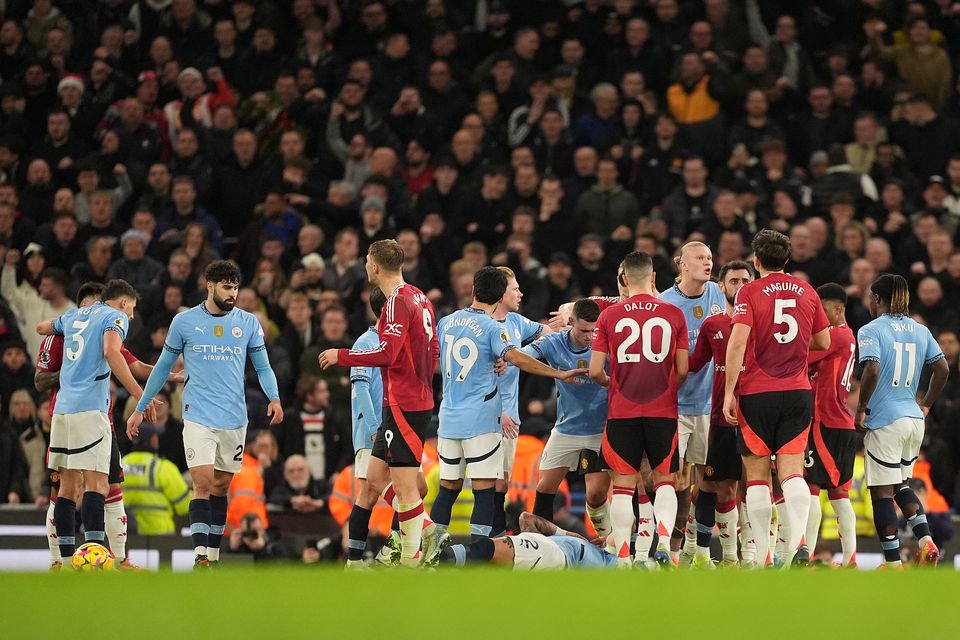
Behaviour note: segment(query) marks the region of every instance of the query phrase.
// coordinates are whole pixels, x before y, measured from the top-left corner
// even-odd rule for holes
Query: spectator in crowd
[[[326,498],[330,492],[329,487],[326,482],[322,482],[313,478],[309,466],[305,457],[298,454],[288,456],[283,465],[283,483],[272,490],[268,502],[268,508],[283,511],[305,514],[313,513],[324,508],[326,504]]]
[[[326,380],[312,375],[302,375],[296,385],[296,402],[286,412],[285,425],[276,427],[274,431],[283,458],[296,454],[305,456],[312,476],[317,480],[329,479],[352,459],[352,447],[349,412],[331,405],[329,388]]]
[[[0,504],[23,504],[32,501],[29,484],[29,464],[25,455],[18,435],[14,427],[5,421],[0,421]]]

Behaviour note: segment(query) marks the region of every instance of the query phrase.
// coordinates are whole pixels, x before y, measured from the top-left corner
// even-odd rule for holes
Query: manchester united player
[[[772,507],[769,482],[770,456],[775,454],[784,500],[781,522],[786,519],[788,560],[792,560],[804,534],[808,517],[810,494],[803,477],[803,458],[813,407],[807,364],[808,349],[825,350],[830,346],[829,322],[813,289],[806,282],[782,272],[790,255],[790,240],[774,230],[763,230],[753,239],[754,263],[761,277],[743,287],[737,295],[725,365],[724,417],[730,425],[738,425],[738,448],[742,456],[746,478],[746,501],[749,521],[754,525],[770,522]],[[756,537],[758,564],[763,567],[770,563],[768,539],[761,535]],[[738,380],[740,397],[735,396]],[[741,382],[741,366],[745,370]]]
[[[619,565],[631,566],[629,543],[634,520],[633,496],[640,479],[640,465],[645,454],[648,458],[655,485],[654,515],[660,540],[654,559],[660,565],[676,566],[669,553],[670,532],[676,519],[677,501],[675,488],[670,475],[679,469],[677,420],[678,416],[677,389],[688,373],[688,337],[683,313],[677,308],[652,296],[655,275],[650,256],[636,251],[627,255],[621,265],[620,284],[628,289],[629,299],[605,309],[598,319],[590,365],[590,377],[598,384],[608,388],[608,418],[601,445],[602,456],[610,469],[613,488],[611,507],[611,527]],[[605,371],[608,353],[610,376]]]
[[[714,524],[718,528],[722,554],[721,566],[737,566],[737,484],[741,477],[742,463],[736,447],[736,432],[723,418],[723,405],[725,374],[725,361],[736,295],[743,286],[753,280],[753,269],[747,262],[733,261],[723,266],[718,274],[719,286],[726,299],[725,312],[712,315],[704,320],[700,329],[700,335],[690,359],[690,371],[695,373],[713,361],[712,398],[707,453],[702,478],[698,483],[699,497],[696,506],[696,554],[693,561],[694,566],[712,566],[710,558],[710,545]],[[712,499],[699,499],[708,494]]]
[[[815,551],[822,517],[819,497],[821,489],[827,489],[831,504],[836,514],[843,553],[843,566],[856,564],[856,516],[849,497],[857,446],[857,436],[852,415],[847,408],[847,399],[856,359],[856,338],[844,319],[847,295],[843,287],[834,283],[827,283],[816,289],[830,324],[830,348],[824,351],[811,351],[808,359],[814,398],[814,417],[807,449],[807,482],[811,493],[809,515],[805,536],[805,545],[811,553]]]
[[[404,258],[403,251],[395,240],[380,240],[370,246],[366,261],[368,280],[388,297],[377,326],[380,342],[376,348],[367,350],[329,349],[320,354],[319,361],[323,370],[335,365],[381,367],[384,387],[384,408],[383,421],[373,445],[372,455],[385,461],[389,466],[392,483],[398,502],[398,514],[401,530],[401,563],[407,566],[417,566],[421,558],[420,549],[424,523],[424,508],[416,481],[423,452],[423,441],[434,407],[432,380],[439,352],[433,306],[420,289],[404,282],[401,271]]]

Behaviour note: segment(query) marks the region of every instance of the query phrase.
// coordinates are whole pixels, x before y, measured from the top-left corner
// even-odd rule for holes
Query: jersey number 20
[[[629,334],[618,346],[616,355],[618,363],[635,363],[640,361],[641,356],[654,363],[662,363],[669,352],[672,335],[672,327],[663,317],[652,317],[645,321],[642,327],[635,319],[627,317],[619,320],[615,326],[615,333],[621,333],[629,330]],[[660,343],[656,351],[654,349],[652,332],[654,327],[659,327],[661,331]],[[641,353],[629,353],[628,349],[642,337]]]

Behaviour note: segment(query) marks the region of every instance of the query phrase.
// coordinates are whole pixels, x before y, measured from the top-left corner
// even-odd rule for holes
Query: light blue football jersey
[[[725,311],[726,300],[717,283],[711,281],[706,283],[705,290],[700,296],[691,298],[683,294],[676,285],[661,293],[659,297],[679,308],[684,314],[688,330],[689,350],[693,353],[703,320],[707,317]],[[711,407],[713,376],[713,367],[705,367],[698,372],[689,373],[678,394],[678,410],[680,415],[690,416],[709,415]]]
[[[120,334],[121,340],[125,339],[130,321],[124,312],[117,310],[101,301],[87,307],[71,309],[53,322],[53,331],[64,336],[64,350],[60,376],[60,386],[55,405],[55,414],[72,414],[94,410],[108,413],[110,404],[110,382],[111,370],[104,356],[104,336],[107,331],[114,331]]]
[[[937,342],[927,328],[908,317],[900,316],[882,315],[861,328],[858,333],[859,362],[874,361],[879,362],[880,368],[876,389],[867,404],[868,414],[865,425],[868,429],[878,429],[889,425],[901,417],[924,418],[916,399],[920,377],[924,366],[935,362],[944,356]]]
[[[446,316],[437,323],[443,395],[439,412],[439,436],[454,439],[464,439],[484,434],[501,432],[500,417],[502,409],[501,396],[498,390],[498,376],[495,370],[495,361],[515,346],[511,340],[505,327],[479,309],[467,308]]]
[[[536,339],[544,329],[542,325],[527,318],[518,313],[510,312],[505,319],[498,322],[506,327],[510,339],[516,347],[521,347]],[[519,386],[520,370],[511,365],[507,365],[505,374],[499,378],[499,387],[502,400],[502,412],[507,413],[519,426],[520,422],[519,409]]]
[[[575,378],[581,384],[571,384],[560,380],[556,380],[557,398],[557,418],[554,429],[561,434],[575,436],[597,435],[603,432],[607,415],[607,389],[596,384],[585,375]],[[591,347],[577,351],[570,339],[570,331],[566,330],[540,337],[522,350],[530,356],[545,362],[556,369],[565,370],[590,367]]]
[[[595,568],[615,568],[617,564],[617,557],[597,547],[582,539],[565,535],[553,535],[548,538],[557,545],[563,553],[566,559],[566,566],[571,569],[582,568],[588,569]]]
[[[237,429],[245,427],[248,421],[244,382],[247,354],[266,349],[262,327],[253,314],[237,308],[223,315],[212,315],[202,303],[197,306],[177,314],[170,325],[164,348],[175,355],[183,354],[185,371],[183,399],[183,419],[214,429]]]
[[[354,451],[372,447],[372,440],[382,420],[383,386],[380,368],[376,367],[363,367],[355,366],[350,368],[352,427]],[[374,327],[370,327],[367,331],[356,340],[351,349],[355,350],[374,349],[379,345],[380,341],[378,333]],[[364,392],[369,394],[370,406],[358,397],[358,390],[354,385],[359,382],[366,382],[368,386]],[[372,410],[372,415],[365,415],[364,410],[369,414]]]

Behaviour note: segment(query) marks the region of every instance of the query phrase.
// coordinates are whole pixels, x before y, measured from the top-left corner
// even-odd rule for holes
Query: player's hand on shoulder
[[[270,402],[267,408],[267,416],[271,418],[270,423],[272,425],[276,425],[283,421],[284,414],[280,399],[275,399]]]

